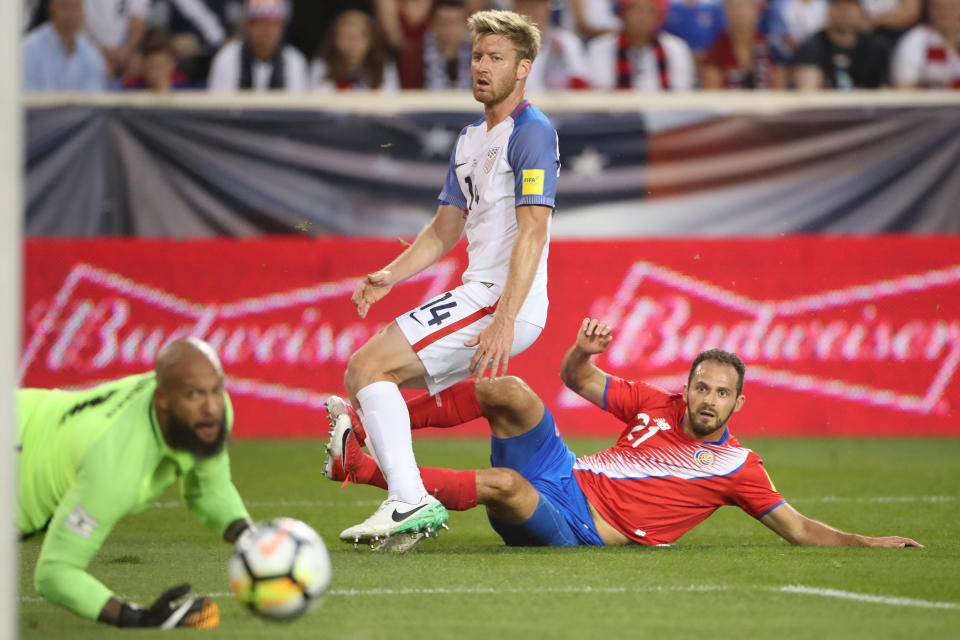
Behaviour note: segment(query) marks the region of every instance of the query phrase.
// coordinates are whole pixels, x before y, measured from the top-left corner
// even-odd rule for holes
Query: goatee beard
[[[180,419],[171,411],[167,418],[167,442],[172,448],[187,452],[201,459],[207,458],[217,455],[223,448],[226,440],[227,432],[225,425],[225,421],[223,417],[217,420],[219,428],[217,438],[213,441],[208,443],[201,439],[197,434],[187,423]]]
[[[706,436],[719,430],[724,428],[732,415],[732,411],[715,427],[707,428],[699,426],[694,416],[690,411],[689,406],[687,410],[690,421],[690,427],[694,434],[701,437]]]

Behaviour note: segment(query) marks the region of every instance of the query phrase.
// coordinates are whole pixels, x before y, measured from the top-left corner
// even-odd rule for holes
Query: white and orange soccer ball
[[[331,565],[328,552],[320,536],[307,524],[293,518],[276,518],[264,523],[259,523],[247,529],[236,542],[229,564],[230,585],[237,598],[254,612],[266,618],[278,620],[294,618],[309,610],[328,588],[331,577]]]

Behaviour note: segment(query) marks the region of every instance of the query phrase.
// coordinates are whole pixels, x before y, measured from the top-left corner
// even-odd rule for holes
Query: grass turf
[[[231,444],[234,479],[255,520],[284,515],[300,518],[318,530],[331,549],[334,571],[333,583],[321,606],[292,623],[269,623],[253,617],[227,593],[226,564],[231,548],[208,532],[179,503],[175,490],[168,491],[157,507],[119,523],[89,570],[119,593],[148,604],[163,588],[190,581],[196,591],[213,594],[221,607],[221,627],[202,634],[206,638],[382,638],[389,637],[490,638],[702,637],[737,638],[955,638],[960,627],[960,471],[960,439],[944,440],[754,440],[743,443],[760,453],[778,489],[800,512],[845,530],[874,535],[905,535],[926,544],[926,549],[793,548],[735,507],[724,507],[669,548],[507,549],[489,527],[482,509],[451,514],[450,531],[406,556],[382,556],[338,542],[338,531],[367,517],[383,497],[382,490],[351,485],[344,490],[321,477],[322,441],[243,441]],[[90,622],[40,599],[31,582],[42,538],[20,544],[20,634],[22,638],[128,638],[128,633]],[[415,444],[420,464],[470,469],[488,464],[488,442],[476,440],[419,440]],[[580,455],[609,445],[613,439],[568,442]]]

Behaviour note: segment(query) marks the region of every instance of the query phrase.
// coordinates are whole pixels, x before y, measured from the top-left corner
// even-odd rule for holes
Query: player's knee
[[[356,394],[357,391],[368,385],[373,378],[374,373],[371,369],[369,359],[365,357],[362,349],[353,353],[349,358],[346,370],[344,374],[344,386],[350,394]]]
[[[502,411],[517,411],[529,404],[536,401],[537,397],[527,384],[519,378],[514,376],[504,376],[493,380],[477,378],[475,380],[475,388],[478,401],[485,414],[489,411],[493,412]]]
[[[475,386],[479,403],[490,425],[492,434],[499,438],[508,438],[524,433],[537,424],[543,415],[543,403],[525,382],[515,377],[502,377],[492,381],[478,381]]]
[[[482,495],[478,495],[478,501],[487,504],[506,504],[520,494],[527,482],[517,471],[507,468],[491,468],[481,470],[478,486]]]

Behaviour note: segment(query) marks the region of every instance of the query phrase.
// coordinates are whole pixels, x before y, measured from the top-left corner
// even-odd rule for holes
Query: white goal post
[[[16,638],[18,634],[17,595],[18,573],[15,506],[16,461],[14,451],[16,429],[15,380],[21,334],[21,250],[23,157],[21,73],[20,50],[21,0],[0,1],[0,28],[6,35],[0,34],[0,140],[4,142],[0,159],[0,289],[3,293],[4,310],[0,319],[0,434],[0,513],[6,514],[0,520],[3,524],[0,534],[0,638]]]

